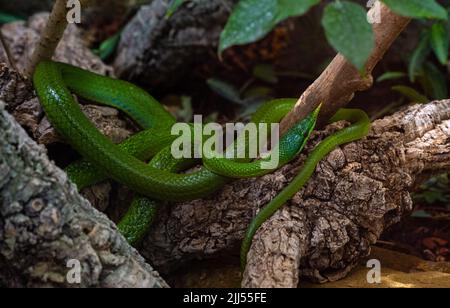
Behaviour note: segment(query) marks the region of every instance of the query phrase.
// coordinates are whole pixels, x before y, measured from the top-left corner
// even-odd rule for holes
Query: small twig
[[[18,72],[20,72],[19,71],[13,58],[12,55],[11,51],[2,32],[2,29],[0,29],[0,39],[1,45],[2,45],[9,63],[14,70]]]

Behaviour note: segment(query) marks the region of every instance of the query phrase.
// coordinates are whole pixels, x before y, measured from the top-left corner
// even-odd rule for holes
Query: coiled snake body
[[[109,178],[129,187],[139,194],[132,203],[131,207],[118,226],[126,238],[133,243],[139,240],[153,219],[159,201],[184,201],[205,197],[219,189],[232,178],[260,176],[274,170],[260,168],[261,160],[231,160],[224,158],[203,159],[203,166],[197,171],[189,173],[178,173],[196,164],[195,159],[176,159],[171,156],[170,145],[176,137],[171,135],[171,126],[177,122],[156,100],[143,90],[127,82],[99,75],[65,64],[48,61],[44,61],[37,66],[33,78],[35,90],[50,122],[61,136],[85,158],[69,166],[66,170],[71,180],[81,189]],[[263,209],[252,222],[242,245],[241,262],[245,265],[247,253],[253,236],[259,226],[298,191],[308,180],[320,160],[337,146],[363,137],[368,133],[370,122],[366,114],[359,110],[341,109],[331,121],[348,120],[352,125],[325,139],[309,156],[303,168],[294,181]],[[118,145],[112,143],[109,139],[102,135],[83,113],[70,92],[97,103],[114,107],[122,111],[137,123],[144,130]],[[278,168],[292,160],[303,148],[315,125],[319,110],[319,107],[305,119],[294,126],[280,141],[276,148],[280,155]],[[282,99],[266,103],[252,116],[252,123],[277,123],[291,110],[295,103],[296,99]]]

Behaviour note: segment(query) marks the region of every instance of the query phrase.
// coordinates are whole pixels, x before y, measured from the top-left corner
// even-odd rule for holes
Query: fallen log
[[[331,153],[319,164],[309,182],[292,200],[265,223],[256,235],[249,256],[249,262],[244,274],[243,287],[297,287],[300,277],[319,282],[332,281],[343,277],[364,257],[370,252],[370,245],[374,244],[386,228],[400,221],[403,216],[411,213],[413,205],[410,193],[424,180],[435,174],[450,170],[450,99],[409,107],[383,119],[375,121],[368,138],[340,147]],[[323,131],[315,132],[306,149],[295,162],[272,174],[259,178],[233,182],[211,198],[171,206],[164,209],[141,247],[140,251],[159,271],[168,272],[192,259],[211,257],[226,251],[236,253],[247,226],[258,210],[278,194],[297,173],[308,154],[321,139],[342,127],[342,122],[325,127]]]

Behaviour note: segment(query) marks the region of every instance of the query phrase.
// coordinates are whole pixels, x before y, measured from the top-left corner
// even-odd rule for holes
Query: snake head
[[[320,113],[323,103],[321,102],[312,113],[313,119],[314,117],[317,121],[318,116]]]

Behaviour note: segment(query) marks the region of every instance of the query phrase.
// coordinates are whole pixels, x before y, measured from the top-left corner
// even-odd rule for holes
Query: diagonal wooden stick
[[[365,66],[367,75],[363,77],[359,74],[358,70],[351,64],[339,53],[321,75],[308,88],[301,96],[294,108],[281,122],[281,134],[285,133],[296,123],[304,118],[311,112],[321,103],[323,103],[322,111],[319,125],[324,123],[340,108],[345,106],[353,97],[355,92],[369,89],[372,85],[373,79],[371,74],[374,68],[383,57],[394,41],[410,22],[410,18],[402,17],[394,13],[384,4],[380,3],[372,8],[369,14],[373,14],[375,9],[380,9],[381,23],[377,23],[373,24],[375,36],[375,47]]]

